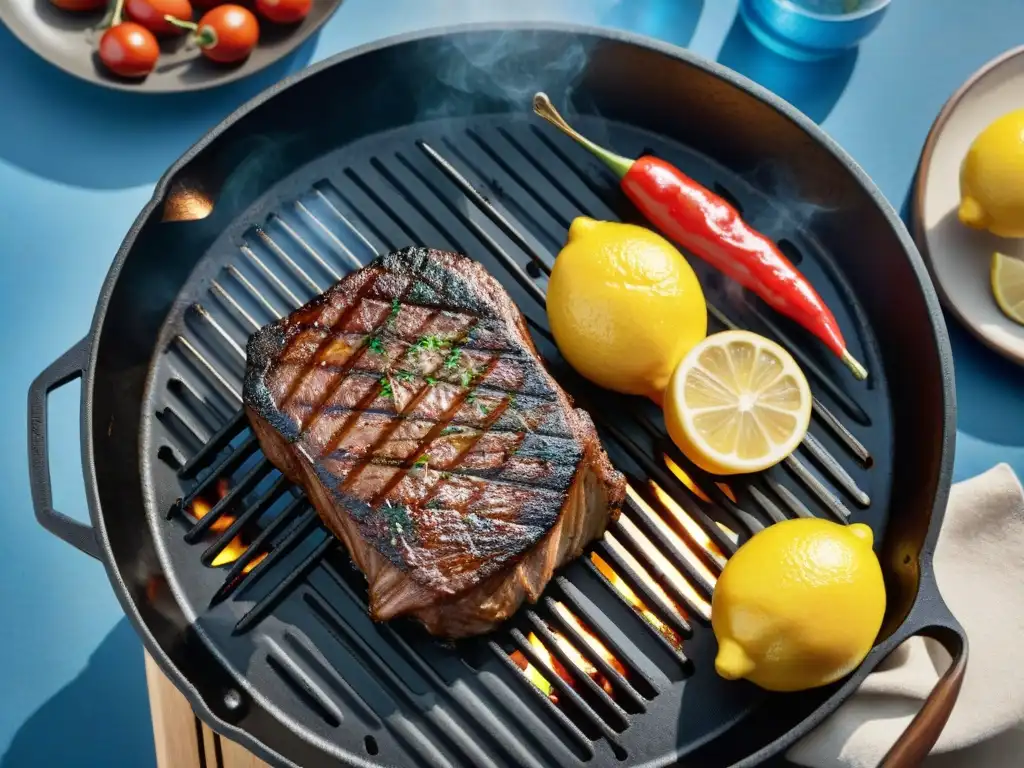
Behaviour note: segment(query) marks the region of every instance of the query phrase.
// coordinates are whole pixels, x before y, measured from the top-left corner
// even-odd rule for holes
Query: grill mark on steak
[[[440,433],[450,421],[450,417],[435,424],[422,439],[421,443],[417,447],[412,458],[403,465],[404,472],[395,475],[375,497],[371,500],[371,504],[378,503],[388,495],[401,481],[411,468],[415,466],[421,456],[426,455],[426,451]],[[457,466],[461,460],[483,436],[491,424],[494,423],[507,406],[507,401],[503,401],[502,405],[495,409],[495,415],[491,418],[469,446],[463,448],[457,456],[450,462],[453,466]],[[458,397],[449,410],[453,416],[466,398],[475,390],[471,389]]]
[[[587,414],[576,410],[543,367],[521,316],[501,286],[477,264],[455,254],[413,248],[382,256],[281,321],[265,326],[249,340],[244,402],[265,453],[290,479],[304,486],[326,525],[341,539],[368,580],[371,614],[381,620],[404,614],[420,619],[431,632],[454,637],[480,633],[509,616],[524,599],[535,600],[558,566],[582,553],[584,545],[601,535],[624,499],[624,478],[610,466]]]
[[[397,418],[393,419],[389,427],[385,429],[368,451],[370,455],[380,448],[401,425],[400,418],[413,411],[418,404],[428,395],[432,387],[425,379],[424,384],[396,414]],[[321,453],[321,457],[332,448],[336,448],[345,435],[354,425],[358,420],[358,416],[354,421],[350,418],[343,429],[341,434],[331,438],[325,451]],[[446,413],[451,412],[452,417],[469,393],[464,393],[457,396]],[[363,467],[357,467],[346,481],[346,485],[354,480]],[[337,383],[334,389],[335,393],[344,383],[344,379]],[[445,423],[450,421],[451,417],[439,420]],[[330,399],[330,394],[324,399],[324,403]],[[431,437],[431,432],[424,438]],[[384,376],[390,376],[386,372]],[[426,327],[425,323],[421,328]],[[410,353],[407,351],[406,356]]]
[[[376,337],[387,320],[386,318],[382,323],[375,327],[364,337],[363,344],[357,351],[348,358],[337,375],[336,382],[333,388],[326,388],[322,397],[313,407],[310,422],[300,424],[300,432],[311,428],[322,412],[322,407],[337,391],[347,378],[349,373],[362,358],[369,352],[369,341]],[[354,312],[355,308],[362,305],[366,290],[355,297],[350,308],[342,316],[346,316]],[[321,343],[321,347],[328,343],[333,344],[332,335],[335,329],[334,326]],[[320,363],[321,350],[319,347],[313,359]],[[421,325],[421,329],[429,323],[430,316]],[[377,277],[374,275],[373,286],[377,285]],[[408,287],[403,294],[403,300],[408,291]],[[302,385],[300,381],[296,388]]]
[[[354,312],[362,306],[368,286],[365,284],[360,286],[350,303],[341,313],[334,323],[326,324],[322,322],[325,314],[331,310],[330,303],[325,300],[316,320],[312,322],[312,328],[318,330],[326,325],[326,331],[310,359],[318,362],[324,349],[329,344],[333,344],[333,336],[336,330],[350,319]],[[280,407],[283,412],[291,405],[295,394],[305,381],[305,377],[297,376],[282,401]],[[352,355],[346,362],[340,375],[344,375],[344,371],[349,369],[356,363],[357,355]],[[375,273],[369,286],[375,285],[377,277]],[[300,333],[308,329],[300,329]]]
[[[323,412],[323,407],[341,388],[345,383],[354,363],[336,378],[334,383],[315,406],[311,420],[302,427],[302,431],[306,431],[314,426],[317,420]],[[385,319],[367,335],[367,339],[379,338],[388,331],[384,328],[389,320]],[[417,327],[417,335],[421,334],[438,315],[440,311],[434,311]],[[478,319],[471,319],[469,328],[461,331],[459,336],[448,341],[453,345],[458,344],[465,335],[470,333]],[[408,345],[401,357],[406,360],[416,347],[403,338],[397,337],[398,341]],[[416,395],[410,405],[414,405],[428,393],[425,386],[423,390]],[[364,345],[360,350],[360,357],[365,356],[367,347]],[[427,375],[435,373],[439,366],[435,366]],[[396,414],[401,416],[402,412]]]

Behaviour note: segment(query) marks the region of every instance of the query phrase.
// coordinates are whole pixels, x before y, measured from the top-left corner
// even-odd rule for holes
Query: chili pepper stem
[[[855,377],[859,380],[865,380],[868,376],[868,372],[865,367],[850,354],[849,351],[844,349],[841,358],[842,362],[850,369]]]
[[[557,110],[547,95],[541,91],[533,96],[533,109],[536,114],[547,121],[572,138],[590,151],[606,164],[620,179],[625,176],[632,166],[634,161],[611,152],[591,141],[573,129]]]

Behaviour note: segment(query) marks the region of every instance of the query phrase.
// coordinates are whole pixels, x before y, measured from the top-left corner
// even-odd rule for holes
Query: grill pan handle
[[[45,529],[86,554],[99,560],[100,551],[92,528],[67,516],[53,508],[47,440],[47,407],[48,395],[58,388],[83,376],[89,353],[89,339],[85,338],[66,352],[39,375],[30,386],[28,399],[29,413],[29,461],[30,483],[36,519]]]
[[[951,654],[952,662],[931,692],[916,716],[890,749],[880,764],[880,768],[914,768],[920,765],[931,750],[945,726],[957,700],[967,667],[968,653],[968,644],[966,636],[960,627],[953,625],[927,627],[916,633],[937,640]]]

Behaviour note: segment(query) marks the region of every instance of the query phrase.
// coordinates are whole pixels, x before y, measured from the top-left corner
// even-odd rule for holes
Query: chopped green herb
[[[441,478],[447,480],[451,478],[453,473],[446,471],[440,473]]]
[[[461,356],[462,351],[460,347],[453,347],[443,362],[444,368],[449,369],[453,369],[457,367]]]
[[[379,355],[383,355],[385,351],[383,344],[379,336],[375,335],[368,340],[367,345],[372,352]]]
[[[465,400],[467,403],[471,404],[475,402],[476,400],[476,393],[474,392],[470,392],[467,396]]]
[[[416,375],[409,371],[405,370],[399,370],[394,374],[397,379],[406,382],[412,381]]]
[[[482,415],[488,415],[492,408],[482,403],[477,406]]]
[[[436,385],[437,383],[437,379],[431,376],[426,376],[425,379],[428,384],[432,387]]]
[[[391,310],[389,316],[389,320],[394,320],[398,315],[400,311],[401,307],[399,300],[397,298],[393,298],[391,304]]]
[[[408,509],[405,505],[399,504],[392,504],[389,499],[380,509],[389,527],[393,532],[400,534],[404,532],[405,528],[411,528],[411,520]]]
[[[446,435],[461,433],[462,430],[461,427],[455,426],[447,426],[440,432],[440,436],[448,436]]]
[[[463,371],[460,376],[460,384],[464,387],[468,387],[472,382],[475,376],[475,372],[470,369]]]
[[[413,467],[426,467],[429,463],[431,458],[429,454],[423,454],[415,460]]]
[[[393,398],[393,391],[391,382],[389,378],[385,376],[382,376],[379,381],[381,387],[380,392],[380,396],[386,398]]]
[[[415,341],[414,349],[418,351],[429,350],[439,350],[445,347],[447,343],[440,336],[434,335],[426,335]]]
[[[434,498],[425,503],[425,508],[430,509],[438,509],[442,508],[442,503],[438,498]]]

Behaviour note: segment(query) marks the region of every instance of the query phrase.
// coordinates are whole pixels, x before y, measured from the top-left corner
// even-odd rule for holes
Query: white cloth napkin
[[[1007,768],[1024,766],[1024,491],[1010,466],[1001,464],[977,477],[953,486],[934,558],[935,577],[944,600],[965,629],[969,640],[969,657],[963,687],[947,725],[924,766],[928,768]],[[947,653],[932,640],[912,638],[897,649],[827,721],[789,750],[788,760],[812,768],[875,768],[901,732],[905,729],[950,661]]]

